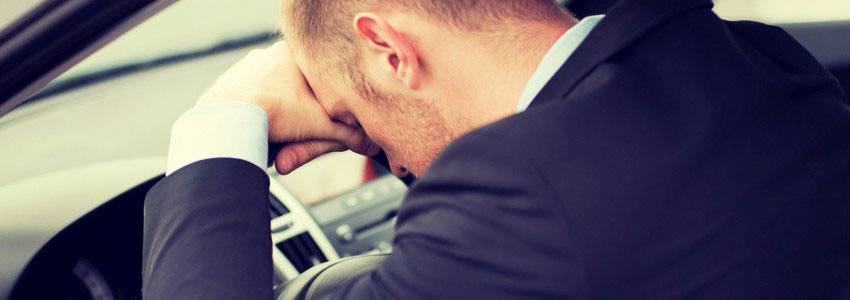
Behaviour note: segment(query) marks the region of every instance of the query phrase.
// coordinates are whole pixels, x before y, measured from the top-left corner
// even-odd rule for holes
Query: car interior
[[[44,85],[0,120],[2,171],[0,175],[0,221],[0,245],[4,261],[0,265],[0,296],[9,299],[141,299],[143,205],[146,193],[163,175],[171,125],[228,66],[252,49],[263,47],[281,38],[277,31],[277,1],[185,0],[137,20],[139,24],[109,42]],[[270,169],[269,211],[275,279],[268,288],[284,284],[317,264],[351,256],[391,252],[396,212],[406,193],[408,184],[389,173],[381,164],[347,151],[322,157],[289,175],[281,175]],[[837,20],[776,23],[797,38],[834,75],[847,92],[850,88],[850,20]],[[604,12],[615,0],[565,2],[580,17]]]

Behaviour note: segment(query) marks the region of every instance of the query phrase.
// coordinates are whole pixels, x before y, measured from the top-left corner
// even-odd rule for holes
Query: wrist
[[[175,122],[172,132],[168,160],[167,173],[169,174],[182,167],[200,160],[225,157],[242,159],[252,163],[261,168],[265,168],[268,156],[268,121],[266,113],[259,107],[251,103],[235,101],[219,101],[215,102],[199,102],[196,106],[185,113]]]

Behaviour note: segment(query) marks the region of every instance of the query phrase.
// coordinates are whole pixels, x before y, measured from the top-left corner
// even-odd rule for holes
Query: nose
[[[397,177],[401,178],[410,175],[409,171],[404,167],[393,162],[391,162],[391,170],[393,174]]]
[[[386,167],[396,176],[400,178],[403,178],[410,175],[408,169],[399,164],[394,160],[389,157],[386,152],[380,151],[378,154],[372,157],[375,161],[382,165]]]

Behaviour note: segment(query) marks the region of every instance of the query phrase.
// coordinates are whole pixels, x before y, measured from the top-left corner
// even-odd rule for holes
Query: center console
[[[313,266],[331,260],[356,255],[374,253],[385,253],[390,251],[393,236],[396,213],[407,190],[405,184],[392,175],[384,175],[352,190],[333,197],[311,207],[304,206],[299,199],[276,180],[271,180],[269,197],[273,248],[272,253],[277,284],[284,283]]]
[[[323,202],[311,208],[310,212],[341,257],[364,254],[389,252],[390,248],[397,211],[407,190],[406,185],[393,176],[383,176],[359,188]]]

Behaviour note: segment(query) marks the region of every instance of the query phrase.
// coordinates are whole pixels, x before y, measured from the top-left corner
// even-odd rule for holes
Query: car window
[[[850,0],[809,0],[805,1],[795,0],[715,0],[715,11],[722,17],[733,20],[751,20],[774,24],[806,23],[811,22],[842,21],[850,20]]]
[[[278,1],[234,0],[186,0],[178,1],[109,44],[55,80],[59,81],[95,71],[135,62],[150,60],[173,54],[208,48],[217,44],[256,35],[273,35],[278,28],[279,10]]]

